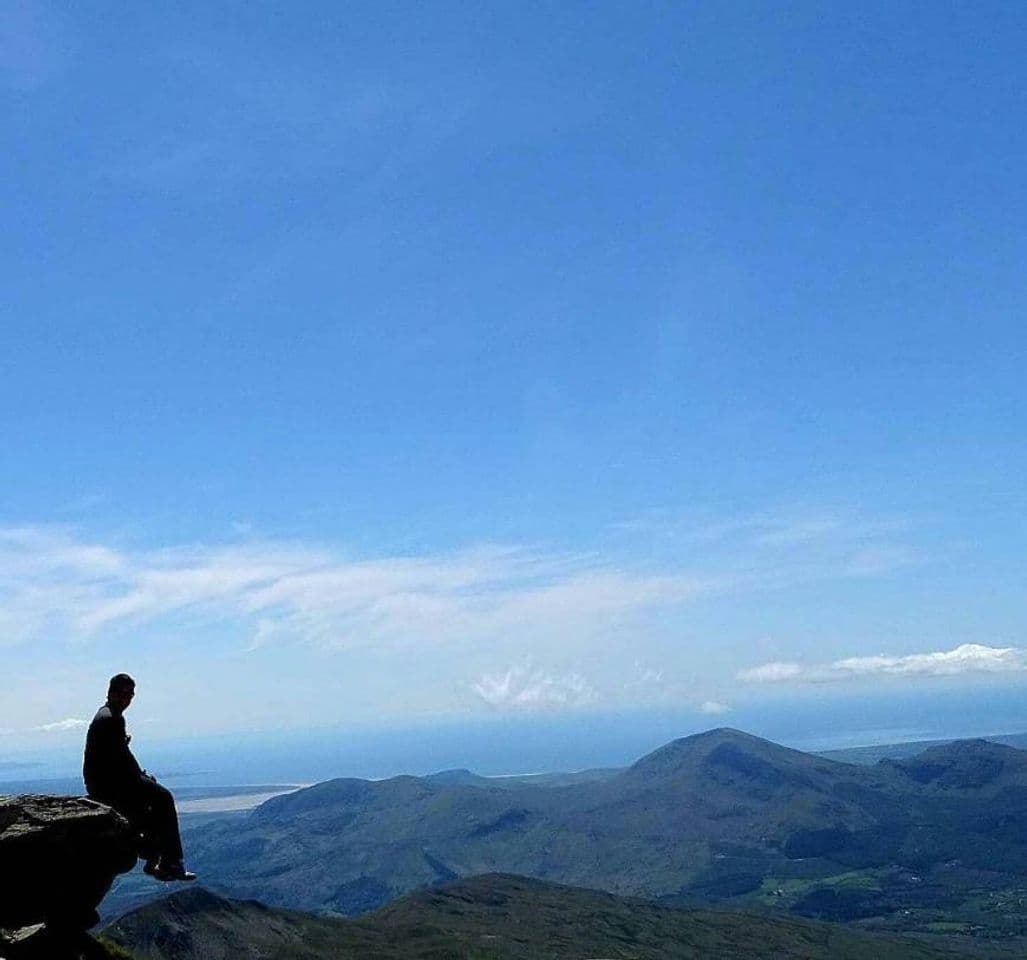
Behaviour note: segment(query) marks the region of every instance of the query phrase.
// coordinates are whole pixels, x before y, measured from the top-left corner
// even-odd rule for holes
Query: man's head
[[[131,704],[135,691],[135,682],[132,677],[123,673],[113,676],[109,683],[107,699],[108,704],[120,711],[124,711]]]

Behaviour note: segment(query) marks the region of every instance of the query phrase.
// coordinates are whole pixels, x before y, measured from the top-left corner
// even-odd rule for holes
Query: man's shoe
[[[143,869],[144,873],[150,876],[157,877],[159,869],[159,862],[158,858],[148,858],[144,864]]]
[[[198,875],[186,870],[181,862],[166,865],[162,863],[156,869],[153,875],[159,880],[166,882],[173,882],[177,881],[188,882],[196,880]]]

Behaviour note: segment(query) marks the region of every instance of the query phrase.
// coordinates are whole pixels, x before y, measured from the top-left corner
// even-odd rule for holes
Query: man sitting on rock
[[[135,681],[126,674],[119,674],[110,679],[106,704],[97,712],[88,729],[85,748],[83,775],[89,797],[119,811],[144,838],[145,872],[162,881],[187,881],[196,879],[196,875],[185,870],[176,807],[171,793],[140,767],[129,748],[131,737],[127,734],[123,714],[135,696]]]

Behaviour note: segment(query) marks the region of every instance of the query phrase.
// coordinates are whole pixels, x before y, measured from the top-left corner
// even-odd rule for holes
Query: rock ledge
[[[26,795],[0,798],[0,875],[3,881],[0,902],[0,957],[22,953],[21,944],[40,937],[65,939],[80,936],[99,921],[95,910],[117,875],[133,868],[137,860],[135,839],[127,821],[112,809],[85,798]],[[24,930],[39,924],[46,925],[42,930]]]

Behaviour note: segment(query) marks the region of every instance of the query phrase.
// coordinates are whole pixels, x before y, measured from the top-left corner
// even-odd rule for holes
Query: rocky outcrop
[[[74,940],[99,921],[96,908],[118,874],[132,869],[137,861],[135,839],[126,820],[110,808],[84,798],[27,795],[0,798],[0,929],[0,957],[19,955],[31,940]]]

